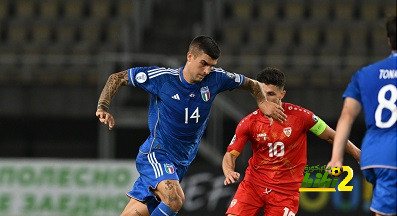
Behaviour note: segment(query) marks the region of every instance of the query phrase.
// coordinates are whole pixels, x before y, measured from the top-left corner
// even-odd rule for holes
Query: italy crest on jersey
[[[203,101],[207,102],[210,98],[210,94],[209,87],[207,86],[204,87],[203,86],[200,90]]]
[[[175,171],[174,167],[172,166],[174,165],[168,164],[164,164],[165,171],[169,174],[173,174]]]

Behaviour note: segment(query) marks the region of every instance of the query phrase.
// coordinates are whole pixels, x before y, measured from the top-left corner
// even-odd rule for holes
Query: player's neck
[[[194,82],[189,75],[189,73],[187,68],[186,65],[183,69],[181,75],[182,73],[183,78],[187,83],[191,84],[195,84]]]

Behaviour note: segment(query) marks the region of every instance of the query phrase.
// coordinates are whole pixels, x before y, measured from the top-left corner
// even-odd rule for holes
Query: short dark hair
[[[216,44],[215,40],[208,36],[201,35],[196,37],[195,37],[191,42],[189,46],[189,51],[190,51],[194,52],[195,50],[193,49],[201,50],[213,59],[218,59],[220,55],[220,50],[217,43]]]
[[[392,50],[396,50],[397,49],[396,44],[396,16],[391,16],[387,18],[386,23],[387,36],[390,40]]]
[[[284,88],[286,82],[284,73],[280,70],[276,68],[271,67],[267,67],[261,71],[257,76],[257,81],[264,83],[267,85],[274,85],[282,89]]]

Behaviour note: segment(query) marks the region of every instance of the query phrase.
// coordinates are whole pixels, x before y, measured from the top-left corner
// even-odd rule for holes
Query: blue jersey
[[[199,144],[208,122],[211,106],[217,94],[226,90],[231,90],[244,84],[245,78],[243,75],[227,72],[219,68],[213,68],[209,74],[200,82],[196,84],[189,84],[184,78],[182,72],[184,67],[172,69],[153,66],[151,67],[140,67],[128,69],[128,77],[130,85],[141,88],[150,93],[150,103],[148,115],[148,124],[150,132],[150,136],[140,148],[141,153],[150,153],[152,150],[161,151],[167,154],[173,162],[179,165],[185,166],[189,165],[196,156]]]
[[[393,53],[392,55],[385,59],[363,68],[354,74],[351,81],[343,95],[343,98],[349,97],[358,101],[363,108],[365,116],[367,131],[362,143],[361,165],[362,169],[376,167],[397,168],[397,162],[396,158],[397,152],[397,109],[396,105],[397,99],[397,70],[396,65],[397,57],[397,53]]]

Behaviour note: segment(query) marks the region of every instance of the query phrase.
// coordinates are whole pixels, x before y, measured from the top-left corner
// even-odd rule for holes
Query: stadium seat
[[[51,22],[48,20],[35,20],[32,26],[32,42],[38,44],[44,45],[49,44],[52,42],[53,26]]]
[[[366,57],[352,56],[348,56],[345,60],[344,67],[342,67],[338,74],[337,72],[338,78],[337,76],[339,85],[344,87],[348,85],[350,82],[353,74],[355,73],[361,68],[366,65],[367,61]]]
[[[296,65],[291,68],[287,69],[284,72],[286,76],[286,86],[287,90],[290,88],[300,87],[304,86],[307,81],[307,79],[306,75],[310,74],[309,72],[313,70],[313,67],[309,67],[305,65]]]
[[[7,19],[9,15],[9,1],[7,0],[1,0],[0,3],[0,22],[1,22]]]
[[[241,21],[248,21],[252,19],[253,15],[254,5],[252,0],[229,0],[227,3],[230,5],[232,13],[232,19],[238,20]]]
[[[348,52],[349,54],[353,54],[365,56],[367,55],[367,47],[368,42],[367,40],[368,36],[367,31],[367,27],[366,23],[360,22],[352,22],[348,25],[347,38],[347,43]]]
[[[259,59],[258,55],[255,55],[245,52],[241,52],[239,56],[238,66],[241,70],[241,68],[245,68],[243,72],[242,70],[241,72],[250,77],[256,77],[256,74],[259,72],[260,68],[260,57]]]
[[[290,22],[286,21],[288,22],[278,22],[274,24],[273,34],[272,39],[273,37],[273,45],[288,46],[292,43],[295,37],[295,27],[294,23]]]
[[[69,55],[71,51],[71,48],[70,44],[66,43],[56,43],[52,45],[48,47],[47,46],[46,53],[47,55],[52,56],[59,56],[57,57],[64,55]],[[60,59],[60,61],[65,61],[61,59]]]
[[[359,4],[360,19],[365,21],[368,22],[373,22],[379,19],[379,14],[381,6],[381,5],[378,0],[361,0]]]
[[[384,16],[396,15],[396,11],[397,5],[396,0],[384,0],[379,4],[382,4],[382,10],[384,14]]]
[[[83,56],[87,56],[92,55],[96,53],[95,51],[97,48],[97,46],[87,41],[80,41],[72,45],[71,52],[72,55]]]
[[[315,72],[313,72],[309,74],[308,80],[309,82],[305,84],[307,84],[313,87],[324,87],[331,86],[333,85],[332,74],[338,69],[334,69],[326,67],[319,67],[311,70]]]
[[[100,21],[95,19],[91,19],[89,20],[84,20],[84,22],[79,25],[80,36],[80,40],[88,43],[97,44],[101,40],[102,32],[102,26]]]
[[[22,47],[22,51],[24,55],[31,55],[30,60],[31,61],[37,62],[41,62],[42,58],[42,55],[44,55],[48,46],[44,44],[31,43],[27,43]]]
[[[22,48],[23,46],[22,44],[14,43],[2,42],[4,43],[0,43],[0,46],[1,54],[7,55],[11,55],[11,56],[19,54],[22,52]]]
[[[259,21],[260,22],[251,22],[248,26],[248,35],[247,40],[249,45],[256,46],[268,46],[269,42],[269,37],[271,29],[271,27],[270,23],[262,21],[263,22]]]
[[[78,20],[82,18],[85,14],[85,10],[86,4],[85,6],[85,1],[81,0],[65,0],[63,1],[64,5],[63,4],[64,11],[64,15],[66,19],[73,20]]]
[[[303,19],[305,14],[305,1],[301,0],[285,0],[284,3],[283,10],[284,8],[284,18],[288,20],[298,21]]]
[[[346,21],[350,21],[354,19],[355,8],[355,4],[354,0],[335,0],[334,5],[334,13],[335,17],[333,17],[337,20]]]
[[[359,69],[363,67],[369,63],[366,56],[362,55],[348,55],[344,57],[344,61],[343,66],[344,64],[345,68],[349,68],[349,72],[350,71],[353,73]]]
[[[76,23],[70,20],[64,20],[57,22],[56,35],[57,44],[58,43],[68,45],[69,45],[73,44],[76,40],[77,31],[77,27],[78,23]]]
[[[290,70],[296,70],[299,68],[305,68],[306,71],[310,71],[309,68],[314,68],[315,66],[315,58],[311,55],[291,55],[289,59],[289,65],[292,69]]]
[[[60,4],[59,0],[40,0],[38,1],[39,7],[39,14],[41,18],[46,19],[54,19],[52,20],[58,19],[58,18],[60,14]]]
[[[264,21],[277,20],[277,19],[279,15],[280,6],[278,0],[267,0],[265,1],[259,1],[258,4],[258,17],[259,21]]]
[[[242,44],[243,42],[245,31],[245,25],[244,25],[241,23],[233,21],[225,23],[222,27],[222,32],[223,42],[231,46],[238,46]]]
[[[223,39],[222,42],[219,43],[219,45],[221,48],[222,57],[223,56],[232,56],[239,53],[240,51],[240,47],[233,46],[229,46],[228,44],[223,42]]]
[[[370,29],[371,43],[372,45],[370,51],[370,55],[373,56],[386,56],[390,54],[390,48],[387,41],[386,32],[383,22],[377,22],[379,23],[374,23]]]
[[[101,19],[106,19],[110,17],[112,6],[112,1],[110,0],[91,0],[90,3],[91,17]]]
[[[9,22],[7,34],[6,39],[7,43],[16,44],[22,45],[27,43],[28,38],[30,29],[28,27],[30,26],[30,22],[28,20],[14,19]]]
[[[332,8],[331,5],[331,1],[320,1],[314,0],[316,1],[311,1],[309,8],[310,19],[312,20],[319,21],[328,21],[330,18],[330,13]]]
[[[298,53],[303,54],[313,54],[313,51],[318,48],[316,47],[319,45],[319,41],[321,34],[321,24],[314,21],[312,22],[308,21],[310,22],[305,22],[301,24],[298,28],[298,34],[299,42],[297,46],[295,51]]]
[[[20,19],[32,19],[35,17],[37,2],[32,0],[15,0],[15,15]]]
[[[263,65],[271,67],[275,67],[280,69],[286,71],[287,65],[289,61],[289,57],[285,55],[284,55],[269,53],[261,59],[261,62],[263,62]]]
[[[345,41],[345,27],[343,23],[337,22],[336,23],[332,23],[324,26],[324,42],[321,48],[324,52],[329,52],[329,54],[340,54],[340,50],[341,51]]]
[[[118,0],[116,3],[116,16],[121,19],[126,19],[127,21],[134,20],[134,16],[136,15],[137,11],[137,9],[135,1],[131,0]]]
[[[123,43],[127,43],[125,42],[128,41],[129,35],[128,37],[127,27],[128,25],[125,20],[117,20],[115,19],[111,21],[106,23],[105,28],[106,40],[107,48],[104,48],[104,50],[110,51],[110,50],[114,51],[119,50],[123,47]],[[113,46],[114,48],[110,47]]]

